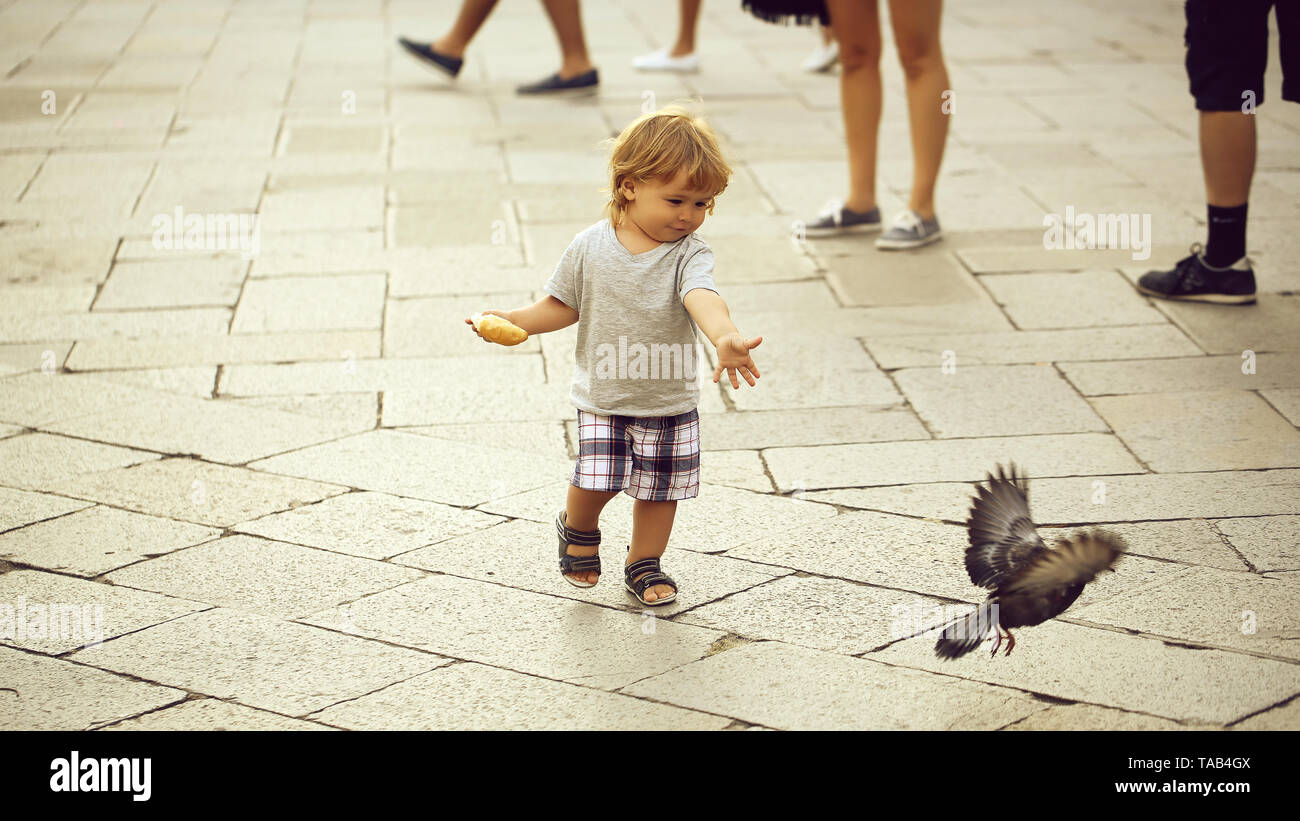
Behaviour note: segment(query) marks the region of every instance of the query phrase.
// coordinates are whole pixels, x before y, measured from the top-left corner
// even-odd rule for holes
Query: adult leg
[[[559,41],[561,52],[562,62],[559,74],[561,78],[567,80],[594,69],[588,54],[581,22],[579,0],[543,0],[544,6]]]
[[[1248,200],[1256,160],[1256,116],[1238,111],[1200,111],[1199,116],[1199,130],[1200,150],[1208,204],[1217,207],[1233,207],[1245,204]]]
[[[842,117],[844,122],[850,173],[850,192],[843,205],[852,211],[865,212],[876,207],[875,183],[876,178],[877,142],[882,104],[882,88],[879,67],[881,44],[877,2],[873,0],[826,0],[835,35],[840,45]]]
[[[457,17],[450,31],[440,39],[433,41],[430,45],[437,52],[462,59],[466,49],[497,3],[497,0],[464,0]]]
[[[634,501],[632,542],[624,565],[630,564],[641,559],[661,557],[665,552],[671,532],[677,506],[677,500],[661,501],[651,501],[639,499]],[[644,597],[648,602],[673,593],[671,585],[658,584],[652,586],[645,592]]]
[[[891,21],[900,61],[905,77],[913,158],[913,179],[908,208],[927,220],[935,218],[934,191],[948,134],[949,116],[943,111],[944,92],[950,90],[949,80],[940,45],[940,28],[942,0],[890,0]]]
[[[680,5],[679,29],[676,43],[670,51],[670,57],[683,57],[694,53],[696,49],[696,35],[699,13],[702,0],[681,0]]]

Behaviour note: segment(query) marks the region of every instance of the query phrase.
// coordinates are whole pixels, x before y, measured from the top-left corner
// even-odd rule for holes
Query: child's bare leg
[[[599,517],[604,507],[620,491],[604,492],[583,489],[570,484],[566,501],[566,525],[575,530],[592,531],[597,529]],[[599,546],[569,545],[566,552],[574,556],[592,556],[598,552]],[[595,583],[600,576],[595,570],[570,574],[570,578],[588,583]]]
[[[632,541],[625,565],[646,558],[657,558],[662,556],[666,549],[674,520],[677,504],[676,500],[658,502],[638,499],[634,503]],[[664,584],[652,585],[643,596],[648,602],[674,593],[672,586]]]

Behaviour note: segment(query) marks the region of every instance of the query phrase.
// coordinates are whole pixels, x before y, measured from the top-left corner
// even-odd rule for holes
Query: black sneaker
[[[438,74],[454,79],[460,71],[463,64],[463,59],[442,54],[433,50],[429,44],[418,43],[402,37],[397,40],[406,51],[426,66],[432,69]]]
[[[592,69],[587,72],[566,80],[561,78],[558,72],[537,82],[518,86],[516,90],[519,95],[561,95],[590,93],[595,91],[599,83],[597,69]]]
[[[1219,304],[1251,304],[1255,302],[1256,285],[1249,258],[1243,257],[1231,266],[1223,268],[1210,267],[1204,260],[1202,246],[1198,243],[1191,246],[1191,254],[1178,262],[1171,271],[1151,271],[1139,277],[1137,289],[1144,294],[1163,299],[1205,302]]]

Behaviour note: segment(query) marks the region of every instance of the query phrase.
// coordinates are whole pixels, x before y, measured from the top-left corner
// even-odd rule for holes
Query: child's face
[[[712,200],[712,192],[687,188],[687,174],[681,170],[672,181],[623,182],[624,192],[629,200],[627,215],[645,233],[659,242],[673,242],[697,230],[702,224]]]

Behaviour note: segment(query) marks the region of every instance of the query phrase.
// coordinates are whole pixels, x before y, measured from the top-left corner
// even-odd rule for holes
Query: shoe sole
[[[590,86],[586,87],[569,89],[559,89],[540,91],[521,91],[516,89],[517,96],[532,97],[576,97],[591,96],[595,95],[598,90],[598,86]]]
[[[876,248],[883,250],[907,250],[926,246],[942,239],[942,232],[937,232],[918,241],[886,240],[882,238],[876,240]]]
[[[445,80],[455,80],[458,74],[454,74],[449,70],[440,64],[434,61],[428,60],[409,51],[403,48],[403,52],[435,75]]]
[[[646,601],[638,596],[633,588],[625,582],[625,590],[645,606],[652,607],[669,604],[677,598],[677,593],[670,594],[667,598],[661,599],[657,599],[652,602]]]
[[[1152,297],[1173,301],[1201,302],[1210,304],[1239,305],[1253,304],[1257,301],[1255,295],[1241,295],[1211,294],[1176,296],[1165,294],[1148,289],[1140,285],[1136,285],[1139,292]]]
[[[882,224],[861,224],[852,226],[827,229],[819,228],[805,228],[804,235],[808,237],[830,237],[851,234],[867,234],[881,232]]]

